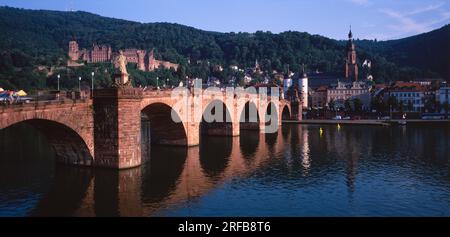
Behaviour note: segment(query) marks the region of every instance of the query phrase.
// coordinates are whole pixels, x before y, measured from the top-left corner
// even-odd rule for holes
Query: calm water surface
[[[0,131],[0,216],[187,216],[450,216],[450,171],[449,166],[450,128],[446,126],[375,127],[371,126],[312,126],[292,125],[284,126],[278,134],[262,135],[257,132],[245,131],[238,138],[214,137],[202,137],[202,146],[187,149],[153,146],[146,156],[149,161],[139,168],[119,172],[108,170],[96,170],[55,165],[54,155],[44,136],[39,132],[26,125],[19,125]]]

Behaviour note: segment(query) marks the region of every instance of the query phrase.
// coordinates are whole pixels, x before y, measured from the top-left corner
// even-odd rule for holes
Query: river
[[[252,131],[242,131],[240,137],[202,137],[200,147],[186,148],[155,146],[144,150],[145,163],[142,167],[118,172],[110,170],[70,167],[55,164],[55,156],[44,135],[25,123],[0,131],[0,216],[174,216],[178,217],[205,216],[283,216],[450,216],[450,171],[449,167],[450,131],[449,126],[429,126],[409,125],[405,127],[355,126],[286,125],[276,134],[262,134]]]

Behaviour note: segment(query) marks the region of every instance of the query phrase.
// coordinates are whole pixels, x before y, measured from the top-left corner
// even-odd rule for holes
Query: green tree
[[[336,107],[334,106],[336,105],[334,100],[332,98],[328,104],[328,106],[329,110],[334,111],[335,111]]]
[[[436,112],[437,108],[437,102],[435,97],[428,99],[425,100],[424,108],[425,112]]]
[[[443,103],[442,106],[442,107],[445,112],[445,119],[446,119],[450,118],[448,116],[450,106],[448,102],[447,101]]]
[[[363,109],[363,104],[361,100],[357,98],[355,98],[354,100],[353,98],[354,111],[357,113],[361,113]]]
[[[348,100],[345,100],[344,104],[344,108],[346,112],[352,112],[352,107],[350,99],[346,99]]]
[[[390,112],[391,111],[398,109],[399,104],[397,99],[396,97],[391,95],[388,99],[388,104]]]

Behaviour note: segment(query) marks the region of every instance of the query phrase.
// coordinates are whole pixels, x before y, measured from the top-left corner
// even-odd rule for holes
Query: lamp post
[[[159,77],[156,78],[157,82],[157,90],[159,90]]]
[[[59,93],[60,90],[60,74],[58,74],[57,77],[57,89]]]
[[[81,95],[81,82],[82,78],[80,75],[79,80],[79,87],[80,97]]]
[[[92,78],[91,76],[91,98],[93,98],[94,88],[94,78],[95,74],[93,71],[91,74]]]
[[[166,86],[169,87],[170,87],[169,82],[169,78],[167,78],[166,81]]]

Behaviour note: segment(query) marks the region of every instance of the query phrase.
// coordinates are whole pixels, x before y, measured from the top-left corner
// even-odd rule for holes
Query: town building
[[[280,73],[276,72],[278,73],[273,74],[274,79],[277,83],[281,85],[282,84],[284,83],[285,75],[281,73]]]
[[[425,101],[425,94],[427,90],[425,86],[421,85],[420,83],[412,82],[403,82],[399,81],[389,88],[389,92],[388,95],[395,97],[399,105],[404,112],[421,112],[424,107]]]
[[[327,91],[327,103],[334,102],[336,108],[345,108],[345,100],[359,99],[362,103],[364,108],[370,107],[371,97],[370,88],[365,82],[361,82],[355,81],[351,83],[347,83],[338,81],[337,85],[332,85]]]
[[[442,106],[444,103],[448,103],[450,106],[450,87],[448,86],[444,86],[440,87],[437,93],[437,100]]]
[[[321,109],[326,107],[327,105],[327,97],[328,87],[326,86],[321,86],[315,90],[312,90],[310,93],[310,97],[311,105],[310,103],[311,108],[317,109]]]
[[[222,65],[216,65],[213,67],[213,71],[216,72],[220,72],[224,71],[224,69]]]
[[[259,63],[257,59],[255,62],[255,67],[253,69],[253,73],[255,74],[259,74],[259,75],[263,73],[263,72]]]
[[[292,78],[288,77],[283,79],[283,90],[284,98],[288,98],[288,95],[289,91],[293,85],[293,81]]]

